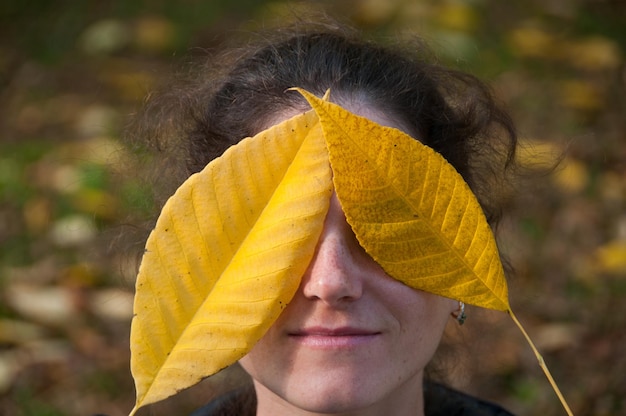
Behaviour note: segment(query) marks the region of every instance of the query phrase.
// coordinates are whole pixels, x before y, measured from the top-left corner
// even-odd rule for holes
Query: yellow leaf
[[[567,80],[561,82],[559,87],[561,100],[564,105],[570,108],[581,111],[592,112],[600,110],[607,104],[604,91],[599,88],[599,86],[585,80]]]
[[[614,40],[600,36],[595,36],[574,42],[566,46],[565,50],[569,63],[577,68],[584,70],[592,71],[615,70],[622,64],[623,60],[622,54],[619,45]]]
[[[391,276],[413,288],[460,300],[467,303],[507,312],[521,331],[535,355],[539,364],[567,413],[572,413],[541,355],[509,306],[507,286],[494,237],[479,204],[468,186],[455,169],[438,153],[397,129],[382,126],[367,119],[355,115],[302,89],[295,89],[303,95],[318,114],[328,149],[335,189],[347,219],[361,245],[376,262]]]
[[[166,51],[172,47],[176,38],[176,27],[172,22],[165,18],[158,16],[150,16],[141,18],[137,21],[134,33],[135,36],[134,41],[137,47],[143,51],[156,53]]]
[[[232,147],[221,157],[212,162],[201,172],[189,178],[166,204],[148,241],[137,280],[131,338],[131,367],[137,390],[137,401],[131,415],[141,406],[164,399],[233,363],[246,354],[273,323],[295,292],[314,252],[328,207],[332,184],[328,155],[316,115],[311,111],[286,121]]]
[[[591,175],[587,166],[582,162],[571,157],[566,157],[557,170],[556,169],[553,175],[554,182],[562,189],[574,193],[580,193],[588,186],[589,180]]]
[[[442,26],[454,30],[468,32],[473,30],[476,26],[478,20],[473,8],[469,5],[461,3],[449,3],[441,5],[438,11],[437,16],[438,23]]]
[[[519,141],[518,147],[516,153],[516,159],[518,163],[526,168],[541,170],[554,168],[557,164],[564,150],[554,143],[533,139],[524,139]]]
[[[514,29],[510,34],[509,37],[510,50],[519,56],[533,58],[553,58],[557,49],[557,41],[552,34],[536,26],[528,25]]]
[[[600,271],[617,275],[626,274],[626,240],[614,240],[598,248],[595,253],[597,267]]]
[[[364,249],[391,276],[414,288],[479,306],[504,311],[509,311],[507,285],[495,240],[481,207],[468,186],[458,172],[438,153],[397,129],[386,127],[350,113],[339,106],[319,99],[307,92],[300,91],[318,114],[327,143],[336,192],[348,221]]]

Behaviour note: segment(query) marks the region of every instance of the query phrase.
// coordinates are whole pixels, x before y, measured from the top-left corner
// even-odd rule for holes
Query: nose
[[[363,279],[365,271],[361,266],[359,259],[359,253],[361,249],[345,217],[337,199],[333,196],[321,235],[313,258],[302,281],[302,292],[307,299],[318,300],[332,306],[337,306],[341,304],[359,299],[363,292]]]

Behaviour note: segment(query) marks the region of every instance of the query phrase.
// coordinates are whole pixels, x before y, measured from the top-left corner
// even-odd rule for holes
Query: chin
[[[372,405],[371,398],[354,397],[342,393],[340,394],[336,391],[326,393],[322,392],[315,393],[307,392],[307,397],[299,397],[291,399],[292,404],[299,408],[313,413],[334,414],[348,413],[354,411],[366,408]]]
[[[315,413],[325,413],[329,414],[350,412],[351,411],[367,408],[380,401],[386,396],[385,392],[377,391],[373,386],[343,379],[342,381],[325,380],[315,384],[307,383],[295,383],[291,385],[295,388],[287,390],[285,399],[300,408]]]

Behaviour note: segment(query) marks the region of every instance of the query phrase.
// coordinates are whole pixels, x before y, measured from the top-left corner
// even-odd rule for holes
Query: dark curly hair
[[[403,42],[403,46],[384,45],[365,39],[359,33],[330,25],[299,25],[260,37],[262,44],[251,44],[243,48],[232,48],[226,53],[211,56],[203,66],[195,70],[187,83],[149,100],[136,134],[143,137],[151,137],[168,158],[159,170],[159,181],[170,171],[175,187],[189,175],[199,170],[233,144],[264,129],[279,115],[309,109],[301,95],[286,90],[296,85],[321,96],[330,87],[333,101],[340,103],[359,102],[369,105],[398,121],[413,136],[442,154],[461,174],[476,194],[490,223],[495,226],[500,216],[502,188],[506,183],[504,172],[513,164],[517,140],[515,129],[509,116],[494,99],[488,86],[473,76],[432,62],[428,49],[418,40]]]

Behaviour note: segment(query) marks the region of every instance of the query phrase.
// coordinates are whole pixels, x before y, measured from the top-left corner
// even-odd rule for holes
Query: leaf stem
[[[534,353],[537,359],[539,364],[559,399],[565,410],[569,416],[573,416],[573,414],[560,390],[554,379],[551,374],[543,358],[527,333],[511,309],[509,307],[508,313],[521,331]]]

